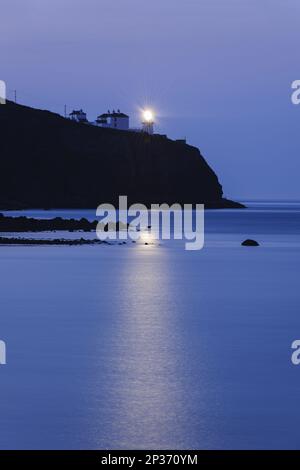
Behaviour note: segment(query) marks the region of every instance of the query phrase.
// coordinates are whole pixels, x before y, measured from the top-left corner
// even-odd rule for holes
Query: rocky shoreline
[[[60,217],[57,217],[49,219],[39,219],[23,216],[16,217],[6,216],[0,213],[0,232],[32,232],[55,231],[66,231],[73,232],[77,231],[90,232],[95,231],[98,224],[98,220],[89,221],[85,218],[77,219],[64,219]],[[116,224],[112,223],[101,226],[104,231],[112,230],[118,231],[127,229],[127,225],[117,222]]]
[[[102,241],[98,239],[92,239],[92,240],[80,238],[81,239],[40,239],[8,237],[0,237],[0,245],[59,245],[65,245],[70,246],[85,245],[108,244],[106,241]]]

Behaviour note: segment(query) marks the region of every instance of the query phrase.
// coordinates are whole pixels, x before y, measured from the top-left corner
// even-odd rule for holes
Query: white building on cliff
[[[74,121],[83,123],[87,123],[87,116],[85,112],[84,113],[82,109],[78,110],[74,110],[69,114],[69,118]]]
[[[117,112],[114,110],[111,112],[109,111],[98,116],[94,124],[95,125],[99,127],[109,128],[121,130],[129,130],[129,116],[123,113],[118,109]]]
[[[142,116],[142,127],[138,128],[129,128],[129,116],[119,110],[110,112],[110,110],[106,113],[100,114],[94,122],[88,122],[86,113],[81,109],[79,110],[73,110],[69,115],[69,119],[76,122],[88,124],[103,128],[107,128],[126,131],[139,132],[150,134],[152,135],[154,132],[154,115],[152,111],[148,109],[146,109],[141,112]]]

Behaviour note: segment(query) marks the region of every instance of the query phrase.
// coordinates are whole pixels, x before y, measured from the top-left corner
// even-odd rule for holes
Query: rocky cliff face
[[[146,134],[97,128],[88,125],[71,122],[54,113],[34,109],[8,102],[0,107],[0,135],[1,139],[0,160],[0,208],[95,208],[101,203],[106,202],[117,203],[119,195],[127,195],[130,203],[136,202],[147,203],[203,203],[210,207],[235,207],[239,205],[230,201],[222,199],[222,188],[215,174],[201,155],[197,148],[174,141],[158,135],[150,136]]]

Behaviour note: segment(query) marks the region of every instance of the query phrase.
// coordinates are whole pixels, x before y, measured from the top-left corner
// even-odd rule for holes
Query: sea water
[[[0,339],[6,342],[6,365],[0,365],[0,449],[163,449],[300,448],[300,442],[300,367],[291,363],[291,343],[300,337],[300,203],[251,203],[246,210],[213,210],[205,212],[205,244],[203,250],[187,252],[182,242],[162,241],[147,245],[141,244],[82,246],[0,246]],[[95,211],[30,211],[21,214],[39,217],[95,217]],[[241,247],[244,238],[256,238],[260,247]]]

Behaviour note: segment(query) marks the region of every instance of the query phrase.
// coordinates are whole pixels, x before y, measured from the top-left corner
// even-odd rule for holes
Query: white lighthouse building
[[[151,110],[146,110],[143,112],[142,131],[143,132],[144,132],[152,135],[154,132],[154,116]]]
[[[99,127],[109,128],[121,130],[129,130],[129,116],[123,113],[118,109],[117,111],[113,110],[112,112],[109,111],[98,116],[94,124],[95,125]]]
[[[86,113],[81,109],[78,110],[73,110],[69,115],[69,119],[79,123],[83,123],[92,125],[103,128],[145,133],[150,135],[154,135],[154,126],[155,122],[154,115],[153,111],[149,109],[145,109],[141,111],[141,127],[137,128],[129,128],[129,116],[118,109],[117,111],[113,110],[112,112],[109,110],[105,113],[100,114],[94,122],[88,122]]]

